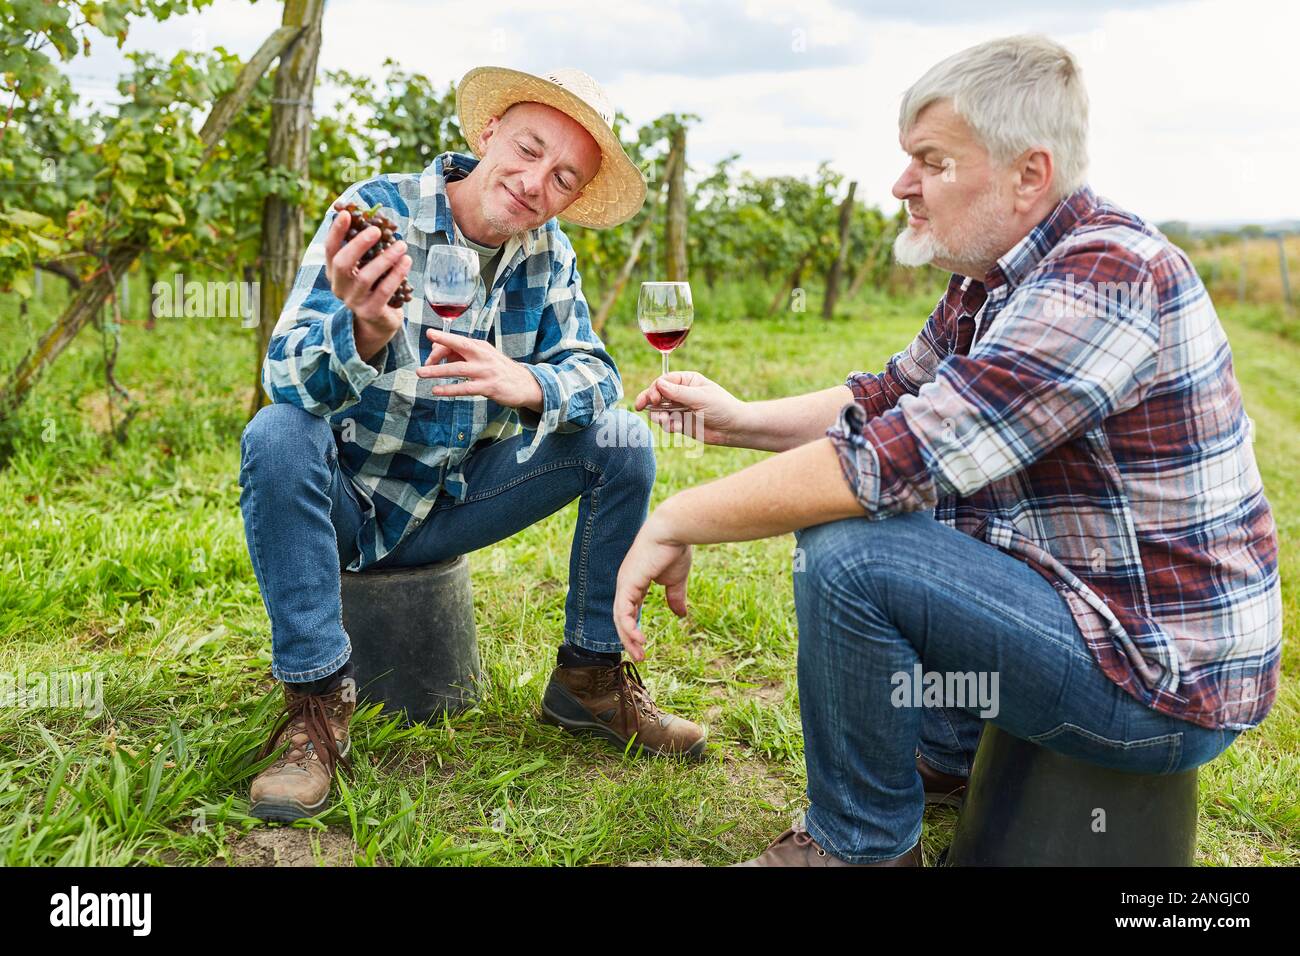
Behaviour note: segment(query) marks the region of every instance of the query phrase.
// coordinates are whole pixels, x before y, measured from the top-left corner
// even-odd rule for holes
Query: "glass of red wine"
[[[443,321],[443,332],[449,332],[454,321],[470,307],[475,299],[480,281],[480,262],[477,253],[466,247],[448,244],[431,246],[427,251],[425,265],[424,298],[431,308]]]
[[[639,327],[651,345],[662,354],[662,373],[665,377],[669,371],[669,354],[684,342],[691,329],[694,314],[690,287],[688,282],[642,282],[637,311]],[[663,411],[687,411],[685,407],[665,399],[650,410]]]

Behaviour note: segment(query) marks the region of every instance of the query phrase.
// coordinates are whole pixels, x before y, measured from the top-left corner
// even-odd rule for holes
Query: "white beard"
[[[964,221],[957,226],[953,244],[942,242],[933,234],[933,225],[922,234],[909,225],[896,239],[893,248],[895,259],[904,267],[920,267],[937,260],[952,264],[966,264],[994,262],[1000,254],[997,237],[1006,216],[999,211],[1000,197],[996,188],[991,186],[971,203]]]
[[[894,257],[898,263],[906,267],[919,267],[929,264],[939,252],[939,245],[931,232],[921,233],[909,225],[897,236],[893,246]]]

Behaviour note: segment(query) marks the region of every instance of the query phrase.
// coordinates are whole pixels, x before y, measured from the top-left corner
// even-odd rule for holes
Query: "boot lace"
[[[612,675],[620,688],[622,698],[641,715],[655,721],[659,720],[661,713],[651,697],[633,662],[624,659],[613,669],[616,673]]]
[[[350,760],[341,754],[331,724],[331,707],[338,704],[340,689],[326,695],[286,693],[286,707],[259,754],[259,761],[275,751],[282,732],[287,729],[288,748],[278,762],[285,764],[305,760],[309,752],[314,752],[330,775],[338,763],[350,769]],[[298,734],[305,734],[309,740],[301,749],[293,741]]]

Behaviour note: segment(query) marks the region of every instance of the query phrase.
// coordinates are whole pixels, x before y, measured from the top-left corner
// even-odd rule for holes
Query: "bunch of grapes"
[[[344,242],[351,240],[368,227],[373,226],[380,228],[380,236],[377,242],[363,253],[358,264],[358,269],[399,239],[396,230],[396,223],[384,216],[378,213],[378,204],[363,212],[355,202],[341,206],[335,205],[340,213],[349,215],[351,219]],[[413,290],[408,281],[404,279],[388,301],[388,306],[399,308],[412,299]],[[380,277],[376,285],[384,278]]]

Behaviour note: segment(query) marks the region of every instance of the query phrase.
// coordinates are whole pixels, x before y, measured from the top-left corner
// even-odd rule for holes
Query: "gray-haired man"
[[[1085,183],[1087,100],[1077,66],[1066,49],[1042,37],[1012,37],[964,50],[934,67],[904,95],[898,129],[908,161],[893,194],[908,205],[909,225],[894,249],[904,264],[933,263],[955,274],[919,336],[878,374],[853,373],[844,384],[796,398],[745,404],[695,372],[671,374],[638,397],[638,409],[667,397],[703,415],[706,441],[784,452],[735,475],[671,497],[651,515],[621,568],[614,620],[633,658],[644,655],[636,613],[652,580],[666,586],[670,606],[683,607],[691,545],[796,533],[802,557],[793,579],[799,630],[798,674],[810,803],[804,826],[782,833],[752,865],[918,865],[924,803],[959,799],[984,720],[1059,752],[1125,771],[1168,774],[1207,762],[1265,717],[1277,693],[1282,620],[1276,530],[1263,490],[1226,338],[1205,289],[1187,258],[1150,224],[1095,195]],[[919,682],[975,690],[962,698],[898,692]]]

